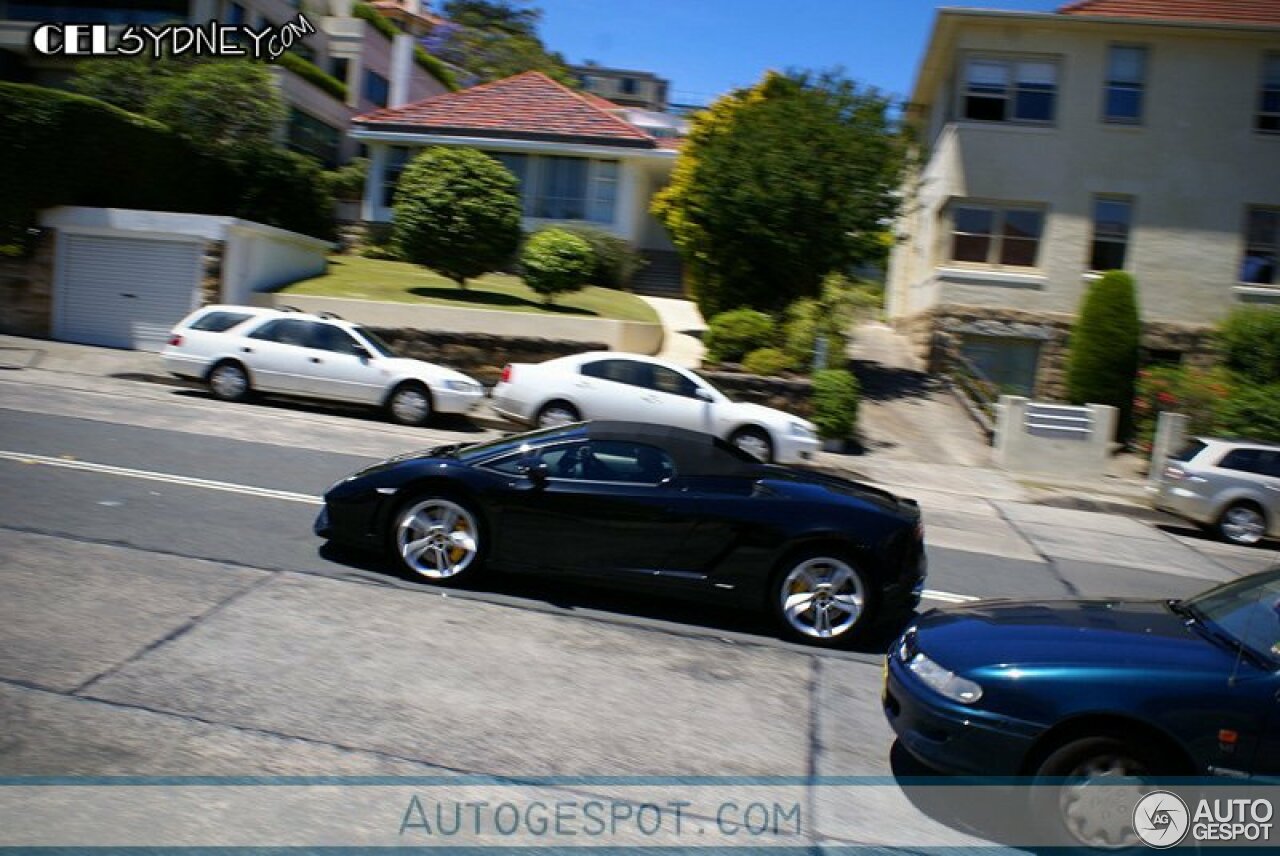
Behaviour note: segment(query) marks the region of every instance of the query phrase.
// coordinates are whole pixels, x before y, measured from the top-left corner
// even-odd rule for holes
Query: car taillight
[[[513,374],[513,367],[508,363],[503,369],[500,376],[500,382],[507,383],[511,381]]]
[[[183,337],[178,334],[173,334],[168,341],[168,345],[176,347],[181,346],[183,342]]]
[[[1186,474],[1180,466],[1174,465],[1171,464],[1165,467],[1163,474],[1165,478],[1171,481],[1179,481],[1185,478]]]

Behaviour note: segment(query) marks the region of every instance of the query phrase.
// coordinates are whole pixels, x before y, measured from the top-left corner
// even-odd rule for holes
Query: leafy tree
[[[521,209],[516,178],[497,161],[473,148],[430,147],[408,164],[400,179],[394,199],[394,242],[405,260],[429,267],[457,282],[465,290],[467,279],[492,271],[511,260],[521,239]]]
[[[675,167],[671,184],[655,198],[652,211],[671,233],[689,275],[696,298],[705,316],[742,305],[775,312],[799,297],[817,296],[826,273],[884,255],[883,224],[897,212],[897,189],[904,160],[904,140],[889,117],[890,101],[836,73],[768,73],[758,85],[727,95],[693,118],[691,132]]]
[[[595,258],[590,245],[583,238],[560,229],[551,228],[536,233],[527,240],[521,255],[521,266],[526,284],[544,298],[544,302],[550,305],[556,294],[578,290],[588,283],[595,266]]]
[[[79,65],[71,85],[79,92],[162,122],[179,135],[204,150],[224,156],[240,157],[265,145],[273,145],[277,131],[288,115],[267,65],[247,59],[202,61],[179,58],[87,60]]]
[[[539,9],[503,0],[452,0],[441,8],[450,23],[437,27],[423,42],[428,52],[449,64],[464,71],[472,83],[488,82],[528,71],[539,71],[569,86],[578,86],[563,56],[547,48],[536,32],[542,14]]]
[[[1140,355],[1141,326],[1134,281],[1131,275],[1122,271],[1108,271],[1088,289],[1070,337],[1067,373],[1068,396],[1073,404],[1097,403],[1114,406],[1119,410],[1120,437],[1128,437]]]
[[[1235,309],[1220,326],[1217,337],[1224,353],[1224,361],[1229,368],[1254,384],[1268,384],[1280,382],[1280,311],[1262,307],[1243,307]]]
[[[747,307],[720,313],[710,318],[704,340],[707,359],[712,362],[736,362],[742,360],[747,353],[757,348],[770,344],[775,335],[774,320],[769,315]]]

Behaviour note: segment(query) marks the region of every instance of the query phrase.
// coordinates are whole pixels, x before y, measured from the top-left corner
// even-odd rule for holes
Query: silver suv
[[[1240,545],[1257,545],[1267,536],[1280,537],[1280,445],[1256,442],[1195,438],[1170,458],[1162,474],[1155,507],[1213,529],[1223,540]]]

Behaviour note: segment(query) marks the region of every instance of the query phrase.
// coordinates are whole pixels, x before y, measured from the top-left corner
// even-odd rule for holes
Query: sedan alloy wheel
[[[394,420],[403,425],[418,426],[424,424],[429,418],[431,414],[431,404],[428,392],[415,384],[404,384],[394,392],[389,403],[389,409]]]
[[[1266,521],[1261,512],[1251,504],[1241,503],[1230,507],[1223,514],[1219,528],[1224,539],[1232,543],[1249,546],[1257,545],[1266,534]]]
[[[431,580],[455,580],[477,564],[481,547],[479,528],[472,513],[458,503],[442,498],[430,498],[411,504],[398,517],[395,532],[395,552],[407,569]]]
[[[845,561],[828,556],[815,556],[800,561],[783,577],[777,593],[779,613],[791,632],[810,639],[829,642],[844,638],[863,620],[867,602],[867,590],[859,573]]]

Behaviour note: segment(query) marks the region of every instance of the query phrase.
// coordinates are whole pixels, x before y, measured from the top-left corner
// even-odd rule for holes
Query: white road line
[[[104,464],[18,452],[0,450],[0,459],[17,462],[159,482],[194,488],[206,489],[313,505],[322,505],[324,500],[320,497],[298,493],[158,472],[113,466]],[[960,604],[978,601],[977,597],[927,589],[922,594],[924,599],[946,603]]]
[[[119,467],[104,464],[24,453],[0,450],[0,460],[8,460],[17,462],[153,481],[183,486],[227,492],[263,498],[275,499],[312,505],[323,505],[322,497],[298,493],[150,471]]]

